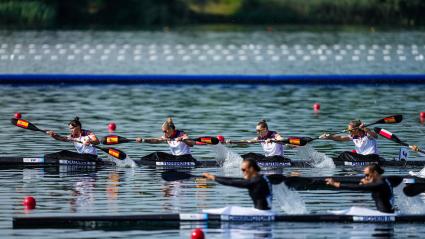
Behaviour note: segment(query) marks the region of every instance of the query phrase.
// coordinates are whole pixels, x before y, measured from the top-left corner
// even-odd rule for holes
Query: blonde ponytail
[[[172,117],[168,117],[166,121],[163,123],[162,127],[166,128],[170,128],[174,130],[175,130],[175,125],[174,125]]]

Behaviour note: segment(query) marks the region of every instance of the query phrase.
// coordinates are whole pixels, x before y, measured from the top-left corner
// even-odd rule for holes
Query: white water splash
[[[422,178],[425,178],[425,166],[424,168],[419,171],[420,172],[409,171],[409,173],[410,175]]]
[[[242,157],[238,154],[229,149],[223,145],[222,144],[218,144],[214,146],[214,150],[216,151],[216,155],[215,159],[220,166],[226,169],[227,168],[239,168],[242,162]]]
[[[288,214],[304,214],[308,213],[304,200],[301,197],[297,191],[289,189],[284,183],[277,185],[273,185],[273,189],[274,199],[278,201],[280,208],[281,209]]]
[[[397,196],[395,202],[395,204],[398,208],[401,214],[424,214],[425,212],[425,203],[421,197],[420,196],[410,197],[406,196],[403,192],[403,188],[407,185],[403,183],[398,186],[398,187],[394,188],[394,192]]]
[[[317,168],[334,168],[336,167],[332,159],[325,154],[317,151],[311,146],[307,145],[302,147],[297,148],[297,152],[296,153],[297,157],[301,159],[302,160],[306,160],[310,162],[311,162],[311,166]]]
[[[109,155],[108,154],[108,159],[116,164],[117,167],[124,168],[133,168],[137,167],[137,164],[129,157],[131,156],[127,156],[124,160],[120,160],[113,157]]]

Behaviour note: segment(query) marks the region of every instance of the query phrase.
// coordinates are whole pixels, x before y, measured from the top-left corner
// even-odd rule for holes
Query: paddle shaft
[[[404,146],[408,147],[413,150],[413,146],[408,144],[405,142],[399,139],[399,137],[392,133],[386,130],[381,128],[376,127],[375,126],[374,131],[385,138],[401,145]],[[421,153],[425,154],[425,151],[418,148],[414,151],[417,151]]]
[[[403,118],[402,115],[392,115],[394,116],[389,116],[378,120],[372,123],[368,124],[367,124],[363,127],[367,127],[378,124],[390,124],[397,123],[401,122]],[[333,135],[347,132],[349,130],[345,129],[338,132],[330,134]],[[319,137],[321,136],[313,138],[312,139],[310,142],[318,139],[322,139]]]

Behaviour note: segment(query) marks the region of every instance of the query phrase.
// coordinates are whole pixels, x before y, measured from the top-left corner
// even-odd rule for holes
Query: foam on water
[[[317,151],[311,146],[307,145],[302,147],[298,147],[296,153],[297,157],[301,159],[302,160],[307,160],[311,162],[311,166],[315,167],[316,168],[335,168],[335,165],[332,159],[325,154]]]
[[[108,159],[116,164],[117,167],[124,168],[133,168],[137,167],[137,164],[129,157],[131,156],[127,156],[124,160],[120,160],[108,155]]]
[[[406,196],[403,192],[403,188],[406,186],[404,183],[397,186],[399,187],[394,188],[394,194],[397,195],[397,196],[395,200],[395,204],[398,208],[401,214],[424,214],[425,212],[425,203],[421,197],[419,196],[414,197],[410,197]]]
[[[238,154],[229,149],[225,146],[221,144],[218,144],[213,147],[216,153],[215,159],[218,163],[219,165],[225,169],[234,168],[239,168],[242,162],[242,157]]]
[[[274,197],[275,201],[277,199],[280,209],[284,211],[285,213],[290,214],[304,214],[308,213],[304,200],[301,197],[297,191],[289,189],[284,183],[277,185],[273,185],[273,189]]]

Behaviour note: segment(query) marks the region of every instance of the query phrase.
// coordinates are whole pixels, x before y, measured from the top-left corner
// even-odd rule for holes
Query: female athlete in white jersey
[[[249,153],[242,155],[242,159],[246,159],[250,158],[259,161],[275,161],[290,162],[290,159],[284,157],[284,144],[277,142],[273,142],[273,140],[283,140],[282,136],[278,132],[269,130],[266,120],[263,119],[257,123],[256,130],[258,136],[250,140],[244,140],[241,142],[250,143],[255,143],[260,142],[264,152],[264,154],[253,153]]]
[[[195,142],[189,139],[188,135],[183,131],[176,129],[176,128],[171,117],[170,117],[162,124],[162,130],[164,135],[159,138],[146,138],[144,139],[140,138],[136,138],[136,142],[141,143],[143,142],[156,144],[159,143],[167,142],[169,146],[171,154],[162,152],[155,152],[146,156],[142,157],[142,160],[154,161],[158,162],[162,161],[189,162],[198,162],[192,157],[190,148],[194,146]]]
[[[375,132],[365,127],[363,123],[359,120],[353,120],[348,123],[347,131],[351,134],[347,135],[334,135],[325,133],[319,138],[332,140],[337,141],[353,141],[355,148],[355,152],[346,151],[340,154],[337,159],[343,161],[349,161],[353,162],[358,161],[379,162],[380,158],[376,140],[378,136]]]
[[[78,153],[73,152],[65,150],[58,153],[63,157],[72,158],[97,158],[97,153],[96,148],[92,145],[97,145],[101,142],[99,140],[93,132],[88,130],[82,129],[82,125],[80,121],[79,122],[79,117],[76,117],[68,123],[68,126],[70,131],[70,135],[66,136],[62,136],[53,131],[49,131],[46,133],[53,138],[60,141],[69,142],[73,142],[75,148]]]

